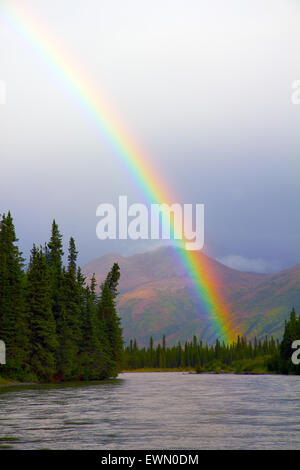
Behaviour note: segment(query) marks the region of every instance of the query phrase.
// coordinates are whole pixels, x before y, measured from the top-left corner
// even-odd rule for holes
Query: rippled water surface
[[[0,447],[10,447],[18,449],[300,449],[300,377],[288,376],[196,375],[175,373],[143,373],[121,374],[117,380],[105,383],[56,386],[0,388]]]

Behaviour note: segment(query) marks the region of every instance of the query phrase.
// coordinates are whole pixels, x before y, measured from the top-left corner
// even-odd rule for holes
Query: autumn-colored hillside
[[[165,334],[169,344],[191,338],[196,335],[206,341],[213,343],[216,338],[216,332],[213,328],[210,316],[205,307],[195,294],[192,283],[171,246],[150,252],[124,257],[114,254],[104,256],[89,263],[83,270],[88,279],[94,272],[100,285],[113,262],[118,262],[121,270],[120,292],[118,308],[122,321],[125,339],[136,338],[140,346],[147,343],[151,334],[156,342]],[[261,274],[241,272],[227,267],[199,252],[199,257],[214,275],[214,281],[218,291],[226,303],[231,315],[232,323],[238,332],[250,338],[255,336],[262,337],[266,334],[279,338],[283,332],[284,322],[293,306],[300,312],[300,265],[274,274]]]

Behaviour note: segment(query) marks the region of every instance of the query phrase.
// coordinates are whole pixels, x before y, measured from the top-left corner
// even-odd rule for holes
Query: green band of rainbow
[[[158,174],[149,165],[150,159],[138,147],[120,121],[114,114],[111,108],[99,92],[99,85],[95,84],[82,73],[63,52],[61,46],[46,32],[45,28],[39,25],[33,15],[24,10],[24,5],[17,7],[10,2],[2,1],[0,9],[11,25],[29,41],[61,79],[100,131],[109,141],[114,148],[119,160],[126,168],[128,173],[132,177],[146,199],[150,203],[169,203],[175,200],[166,189],[166,182],[159,179]],[[211,268],[206,260],[199,252],[180,249],[175,248],[176,254],[185,268],[193,283],[199,298],[203,301],[212,321],[212,325],[218,337],[226,343],[231,343],[236,337],[237,333],[233,325],[229,310],[217,290],[217,282],[215,273],[211,272]]]

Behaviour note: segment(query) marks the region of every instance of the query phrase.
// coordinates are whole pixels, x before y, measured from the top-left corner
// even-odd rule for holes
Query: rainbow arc
[[[115,114],[106,99],[101,95],[98,84],[94,84],[90,78],[86,77],[67,54],[63,52],[62,45],[57,43],[51,36],[44,26],[39,23],[37,19],[22,6],[13,2],[1,1],[0,10],[10,25],[27,40],[35,48],[42,58],[61,79],[83,109],[93,121],[102,136],[108,140],[114,149],[119,161],[126,169],[127,173],[131,176],[149,204],[169,204],[176,199],[167,188],[166,181],[163,181],[150,165],[151,159],[141,150],[124,125]],[[216,273],[212,272],[208,260],[197,251],[190,251],[177,248],[178,242],[174,247],[176,255],[189,275],[198,296],[210,317],[214,331],[218,337],[226,343],[231,343],[237,336],[228,307],[218,291]]]

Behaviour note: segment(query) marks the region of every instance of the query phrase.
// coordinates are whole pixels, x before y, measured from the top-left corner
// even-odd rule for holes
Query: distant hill
[[[208,315],[194,293],[191,282],[177,258],[172,247],[166,247],[142,254],[125,257],[115,254],[109,254],[88,263],[82,270],[89,279],[94,272],[99,285],[102,282],[113,263],[118,262],[121,270],[120,289],[118,308],[122,321],[125,339],[136,338],[139,345],[147,345],[151,334],[156,342],[165,334],[169,344],[190,339],[195,335],[204,340],[213,343],[216,338]],[[261,274],[241,272],[230,268],[199,252],[199,258],[204,257],[211,270],[216,274],[218,290],[228,305],[234,321],[240,332],[250,338],[256,337],[261,338],[267,334],[280,338],[284,326],[284,322],[293,306],[300,312],[300,264],[275,274]]]

